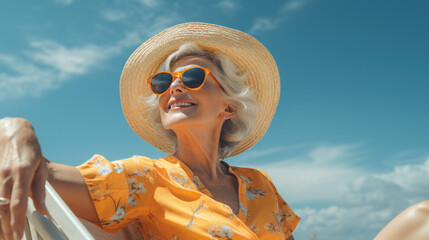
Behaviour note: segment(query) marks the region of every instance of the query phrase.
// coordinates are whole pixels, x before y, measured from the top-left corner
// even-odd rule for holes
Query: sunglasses
[[[174,79],[179,78],[182,82],[185,87],[189,90],[197,90],[201,88],[204,84],[206,80],[208,75],[211,75],[218,85],[223,89],[222,87],[210,71],[209,69],[203,67],[197,66],[187,68],[182,71],[178,72],[165,72],[167,71],[157,73],[148,79],[148,84],[150,84],[150,88],[152,92],[156,95],[161,95],[165,93],[169,90],[172,83]]]

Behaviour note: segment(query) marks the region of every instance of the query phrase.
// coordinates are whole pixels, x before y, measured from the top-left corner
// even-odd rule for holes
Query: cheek
[[[159,111],[160,117],[160,119],[162,122],[165,117],[165,113],[166,114],[163,108],[162,109],[162,105],[160,105],[159,104],[158,109],[154,109],[154,111]]]
[[[168,98],[164,96],[167,94],[163,94],[165,95],[159,97],[158,100],[158,108],[161,113],[164,111],[165,107],[168,103]]]
[[[213,93],[215,94],[207,94],[205,99],[206,103],[206,105],[205,103],[206,108],[205,110],[210,112],[213,114],[218,114],[224,111],[225,107],[228,105],[226,100],[223,95],[222,95],[218,93]]]
[[[160,119],[163,123],[163,119],[165,118],[165,112],[164,107],[167,101],[165,97],[164,99],[163,96],[160,96],[158,99],[158,108],[153,110],[155,111],[159,111],[160,117]]]

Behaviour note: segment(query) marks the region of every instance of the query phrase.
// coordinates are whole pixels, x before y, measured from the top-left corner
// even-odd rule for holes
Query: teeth
[[[179,103],[175,103],[170,106],[170,108],[181,107],[187,107],[192,105],[191,103],[185,102],[177,102]]]

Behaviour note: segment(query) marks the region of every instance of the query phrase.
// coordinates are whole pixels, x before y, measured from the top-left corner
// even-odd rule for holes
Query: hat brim
[[[169,28],[159,33],[142,44],[129,58],[124,67],[120,82],[120,94],[122,107],[126,120],[134,131],[147,142],[166,153],[173,154],[173,146],[161,136],[157,134],[147,117],[149,113],[146,109],[145,104],[140,100],[140,96],[148,96],[152,94],[146,81],[149,77],[155,73],[167,56],[178,49],[181,45],[191,42],[196,44],[204,50],[211,52],[219,52],[229,57],[239,70],[247,73],[246,82],[254,92],[257,101],[260,105],[261,109],[256,118],[256,123],[250,134],[237,146],[229,157],[234,156],[247,150],[257,143],[267,131],[276,110],[280,94],[280,80],[277,66],[270,52],[257,40],[244,32],[213,24],[192,22],[177,25]]]

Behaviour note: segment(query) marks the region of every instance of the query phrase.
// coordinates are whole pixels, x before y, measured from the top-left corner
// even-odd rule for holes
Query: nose
[[[175,78],[172,83],[170,87],[170,94],[177,94],[184,93],[186,91],[186,87],[183,84],[183,83],[180,78]]]

